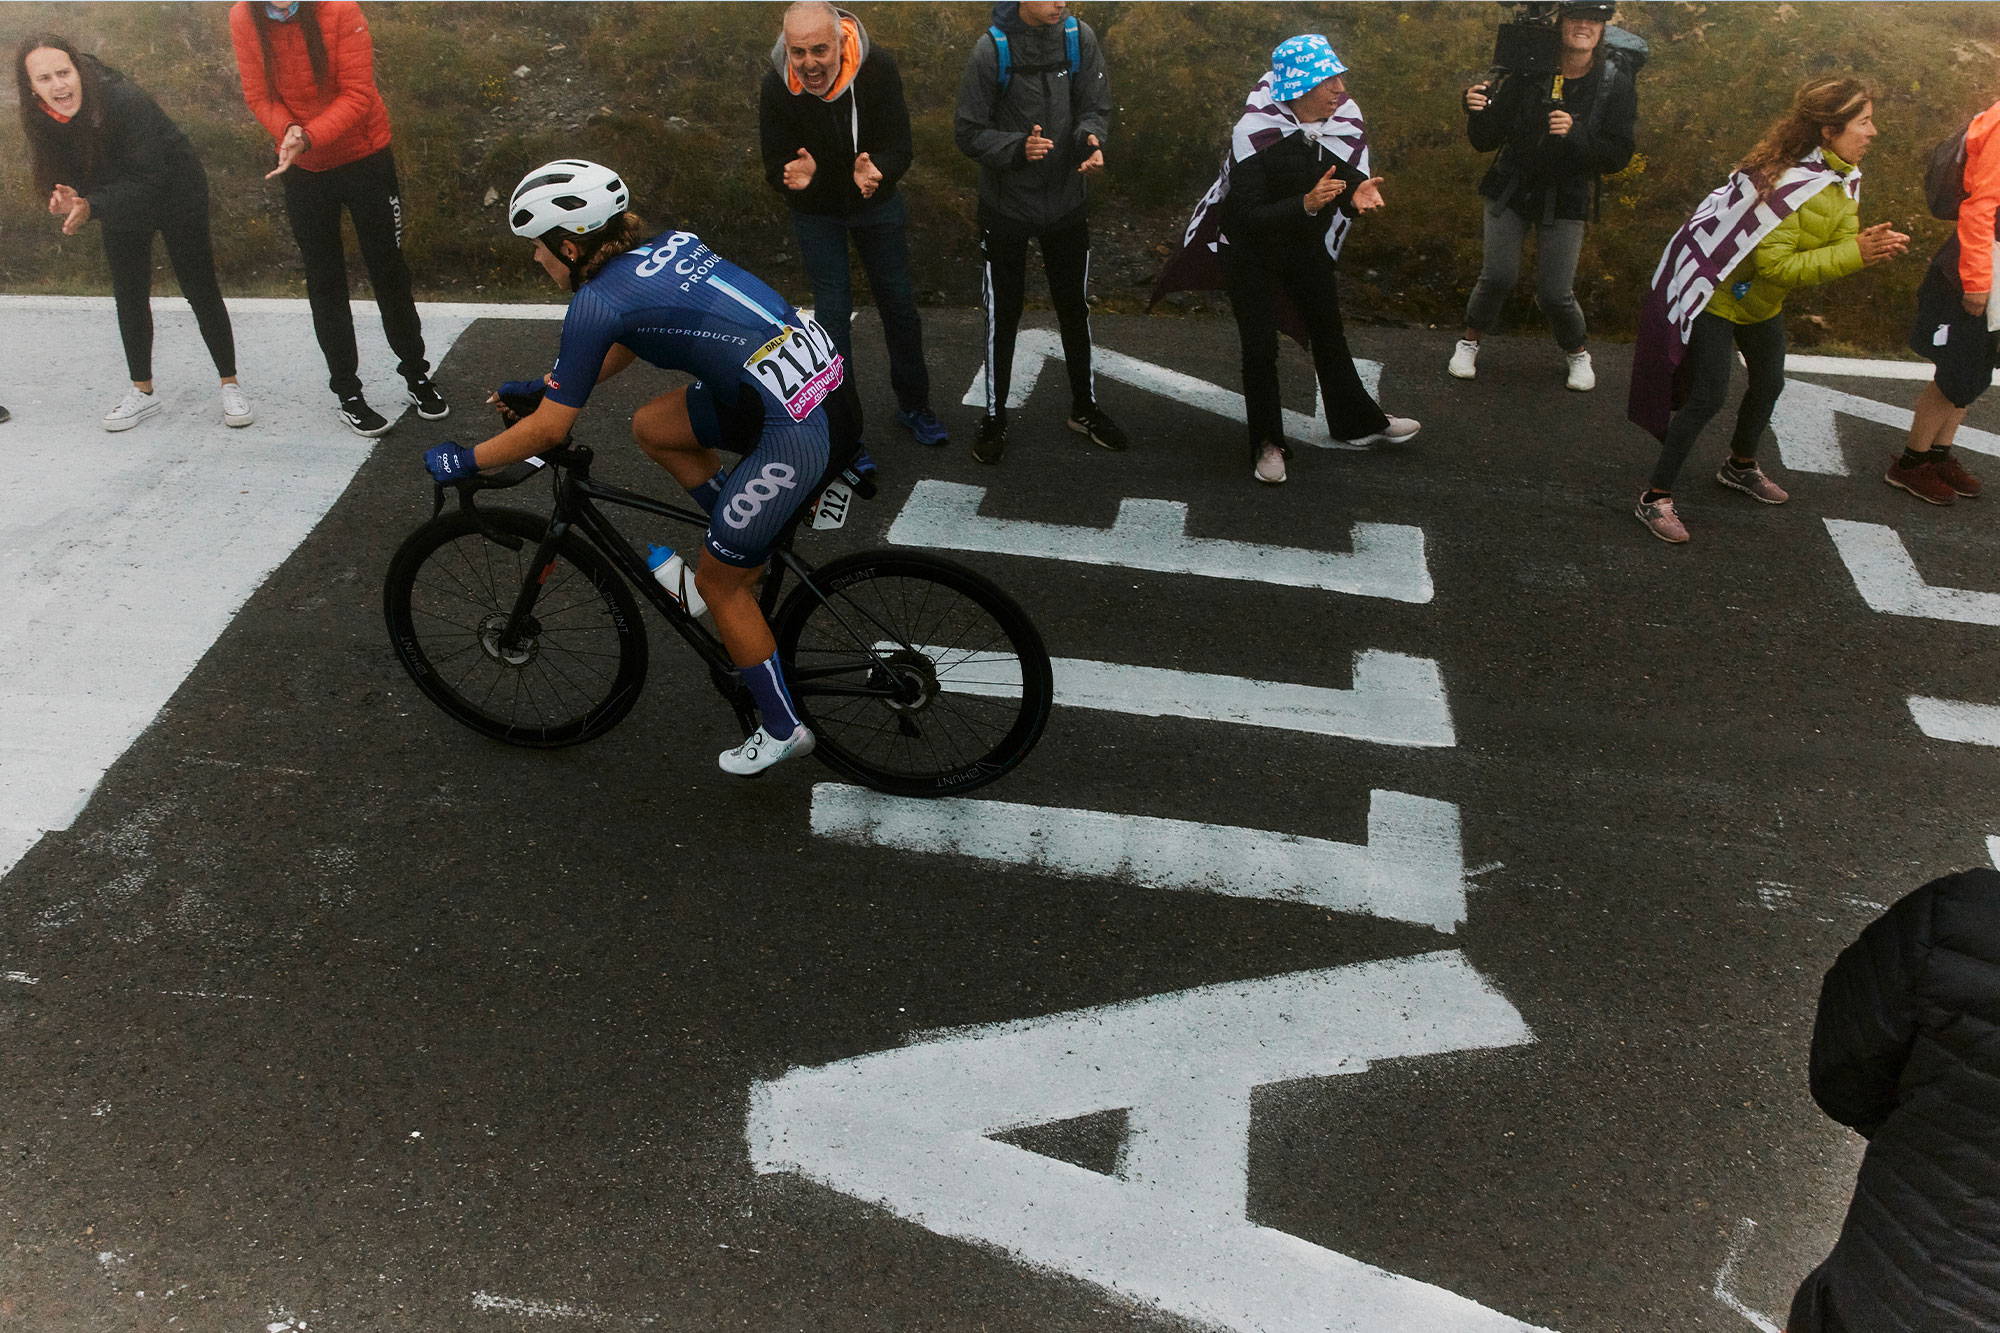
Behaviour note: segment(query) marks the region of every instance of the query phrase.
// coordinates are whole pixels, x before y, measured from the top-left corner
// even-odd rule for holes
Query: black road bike
[[[460,506],[444,513],[446,486],[436,488],[432,518],[401,543],[384,578],[384,610],[393,650],[423,693],[452,717],[484,735],[521,746],[558,747],[589,741],[617,724],[634,705],[646,675],[650,648],[635,589],[708,666],[712,680],[746,735],[757,725],[754,704],[716,635],[652,577],[646,562],[599,507],[601,502],[705,530],[705,515],[591,479],[591,449],[570,442],[535,459],[455,484]],[[916,797],[962,794],[1003,776],[1026,757],[1044,730],[1053,697],[1050,660],[1037,630],[1019,606],[987,578],[954,562],[916,551],[864,550],[815,567],[792,549],[797,527],[809,515],[873,493],[872,480],[850,471],[827,475],[777,547],[759,592],[798,711],[817,737],[815,755],[839,773],[879,791]],[[553,478],[553,509],[545,514],[476,504],[485,491],[513,488],[543,474]]]

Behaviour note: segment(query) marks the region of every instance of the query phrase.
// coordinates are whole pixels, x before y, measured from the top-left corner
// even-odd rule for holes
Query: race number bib
[[[752,354],[744,364],[781,403],[794,421],[804,421],[844,380],[844,364],[829,336],[814,319],[805,316],[802,327],[786,327]]]

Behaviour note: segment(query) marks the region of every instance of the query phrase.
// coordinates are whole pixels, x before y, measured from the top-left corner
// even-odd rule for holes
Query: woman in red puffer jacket
[[[446,417],[450,409],[431,379],[408,269],[401,252],[402,214],[387,111],[374,79],[372,42],[360,7],[351,0],[293,0],[285,4],[240,0],[230,11],[231,34],[245,101],[275,142],[280,177],[290,225],[301,250],[315,329],[345,424],[364,437],[383,434],[391,425],[363,398],[340,225],[343,207],[352,220],[387,337],[408,387],[409,400],[426,420]]]

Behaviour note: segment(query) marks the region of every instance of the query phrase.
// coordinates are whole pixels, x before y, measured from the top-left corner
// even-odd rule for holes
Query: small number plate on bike
[[[813,516],[811,527],[816,530],[836,529],[844,526],[853,492],[851,487],[843,482],[836,481],[828,486],[820,497]]]

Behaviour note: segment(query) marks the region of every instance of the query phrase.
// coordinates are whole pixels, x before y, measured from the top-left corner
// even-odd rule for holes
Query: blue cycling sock
[[[719,469],[714,476],[689,491],[690,497],[703,513],[712,515],[714,507],[724,487],[728,474],[727,469]]]
[[[737,668],[738,675],[753,695],[764,730],[776,739],[788,739],[803,726],[784,684],[778,657],[775,652],[770,658],[754,666]]]

